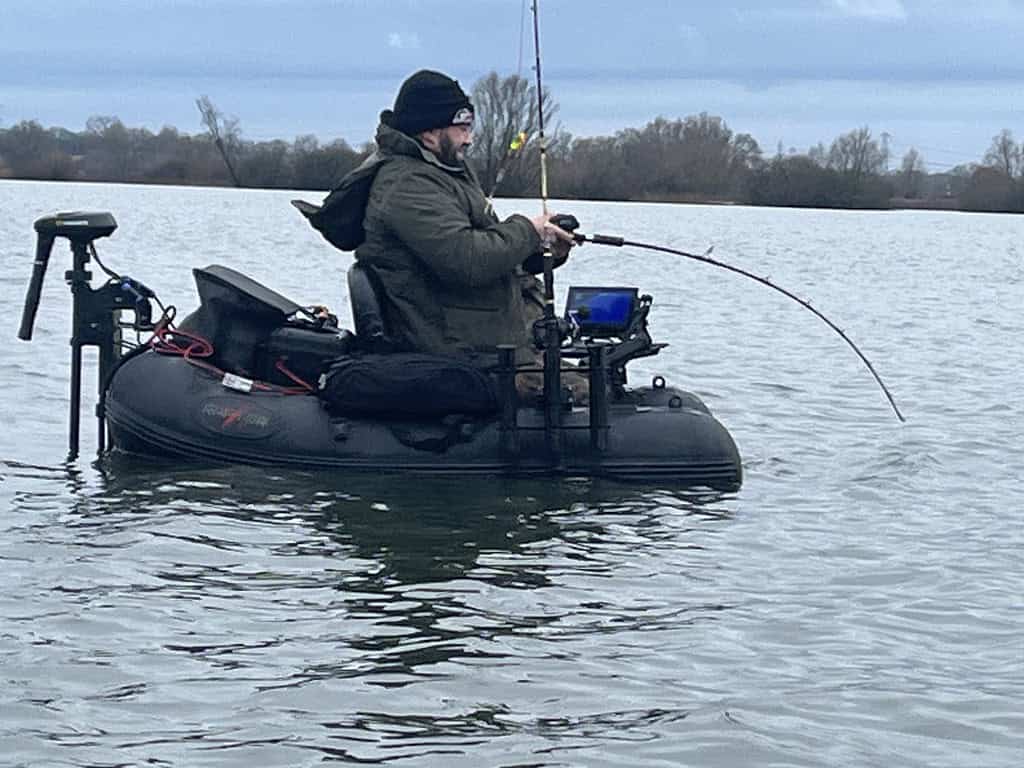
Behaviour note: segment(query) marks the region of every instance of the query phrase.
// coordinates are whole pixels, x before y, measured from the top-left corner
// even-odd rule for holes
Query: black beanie
[[[420,70],[409,77],[403,82],[395,101],[390,126],[410,136],[436,128],[446,127],[455,123],[468,123],[474,109],[468,97],[456,81],[439,72],[428,70]],[[463,110],[469,110],[470,116],[458,114]]]

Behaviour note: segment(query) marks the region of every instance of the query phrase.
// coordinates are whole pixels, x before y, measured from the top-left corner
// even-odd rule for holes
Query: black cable
[[[90,241],[88,245],[91,258],[95,261],[102,271],[107,274],[111,278],[119,282],[123,279],[122,276],[106,267],[100,259],[97,251],[93,243]]]

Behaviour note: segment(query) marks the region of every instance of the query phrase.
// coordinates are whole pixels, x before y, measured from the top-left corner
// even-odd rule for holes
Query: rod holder
[[[607,345],[593,344],[587,347],[588,355],[589,413],[591,447],[595,453],[603,453],[608,449],[609,429],[608,392],[608,364],[607,359],[608,349]]]
[[[519,441],[517,417],[516,367],[515,358],[516,349],[514,345],[498,345],[498,396],[500,412],[500,449],[506,462],[514,464],[519,460]]]
[[[553,469],[558,470],[563,467],[562,444],[562,415],[564,404],[561,380],[561,337],[556,318],[552,315],[547,321],[543,356],[544,364],[544,420],[546,443],[549,462]]]

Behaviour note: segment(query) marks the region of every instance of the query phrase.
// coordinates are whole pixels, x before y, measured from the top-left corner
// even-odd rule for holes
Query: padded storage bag
[[[319,383],[319,395],[331,413],[353,415],[360,414],[401,417],[418,416],[442,416],[448,414],[485,414],[497,411],[497,402],[491,378],[483,371],[457,359],[416,353],[396,353],[392,354],[366,354],[342,357],[329,364]]]

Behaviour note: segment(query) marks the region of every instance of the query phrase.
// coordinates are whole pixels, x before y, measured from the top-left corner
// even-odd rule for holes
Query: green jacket
[[[519,363],[533,361],[528,325],[538,314],[524,301],[524,289],[534,290],[536,279],[523,273],[520,264],[542,247],[540,239],[529,218],[516,214],[500,223],[472,171],[465,166],[449,167],[409,136],[382,124],[377,133],[378,153],[382,161],[371,187],[364,220],[365,240],[356,250],[356,259],[373,267],[383,286],[382,308],[389,335],[400,349],[459,357],[484,367],[493,364],[496,345],[515,344]]]

